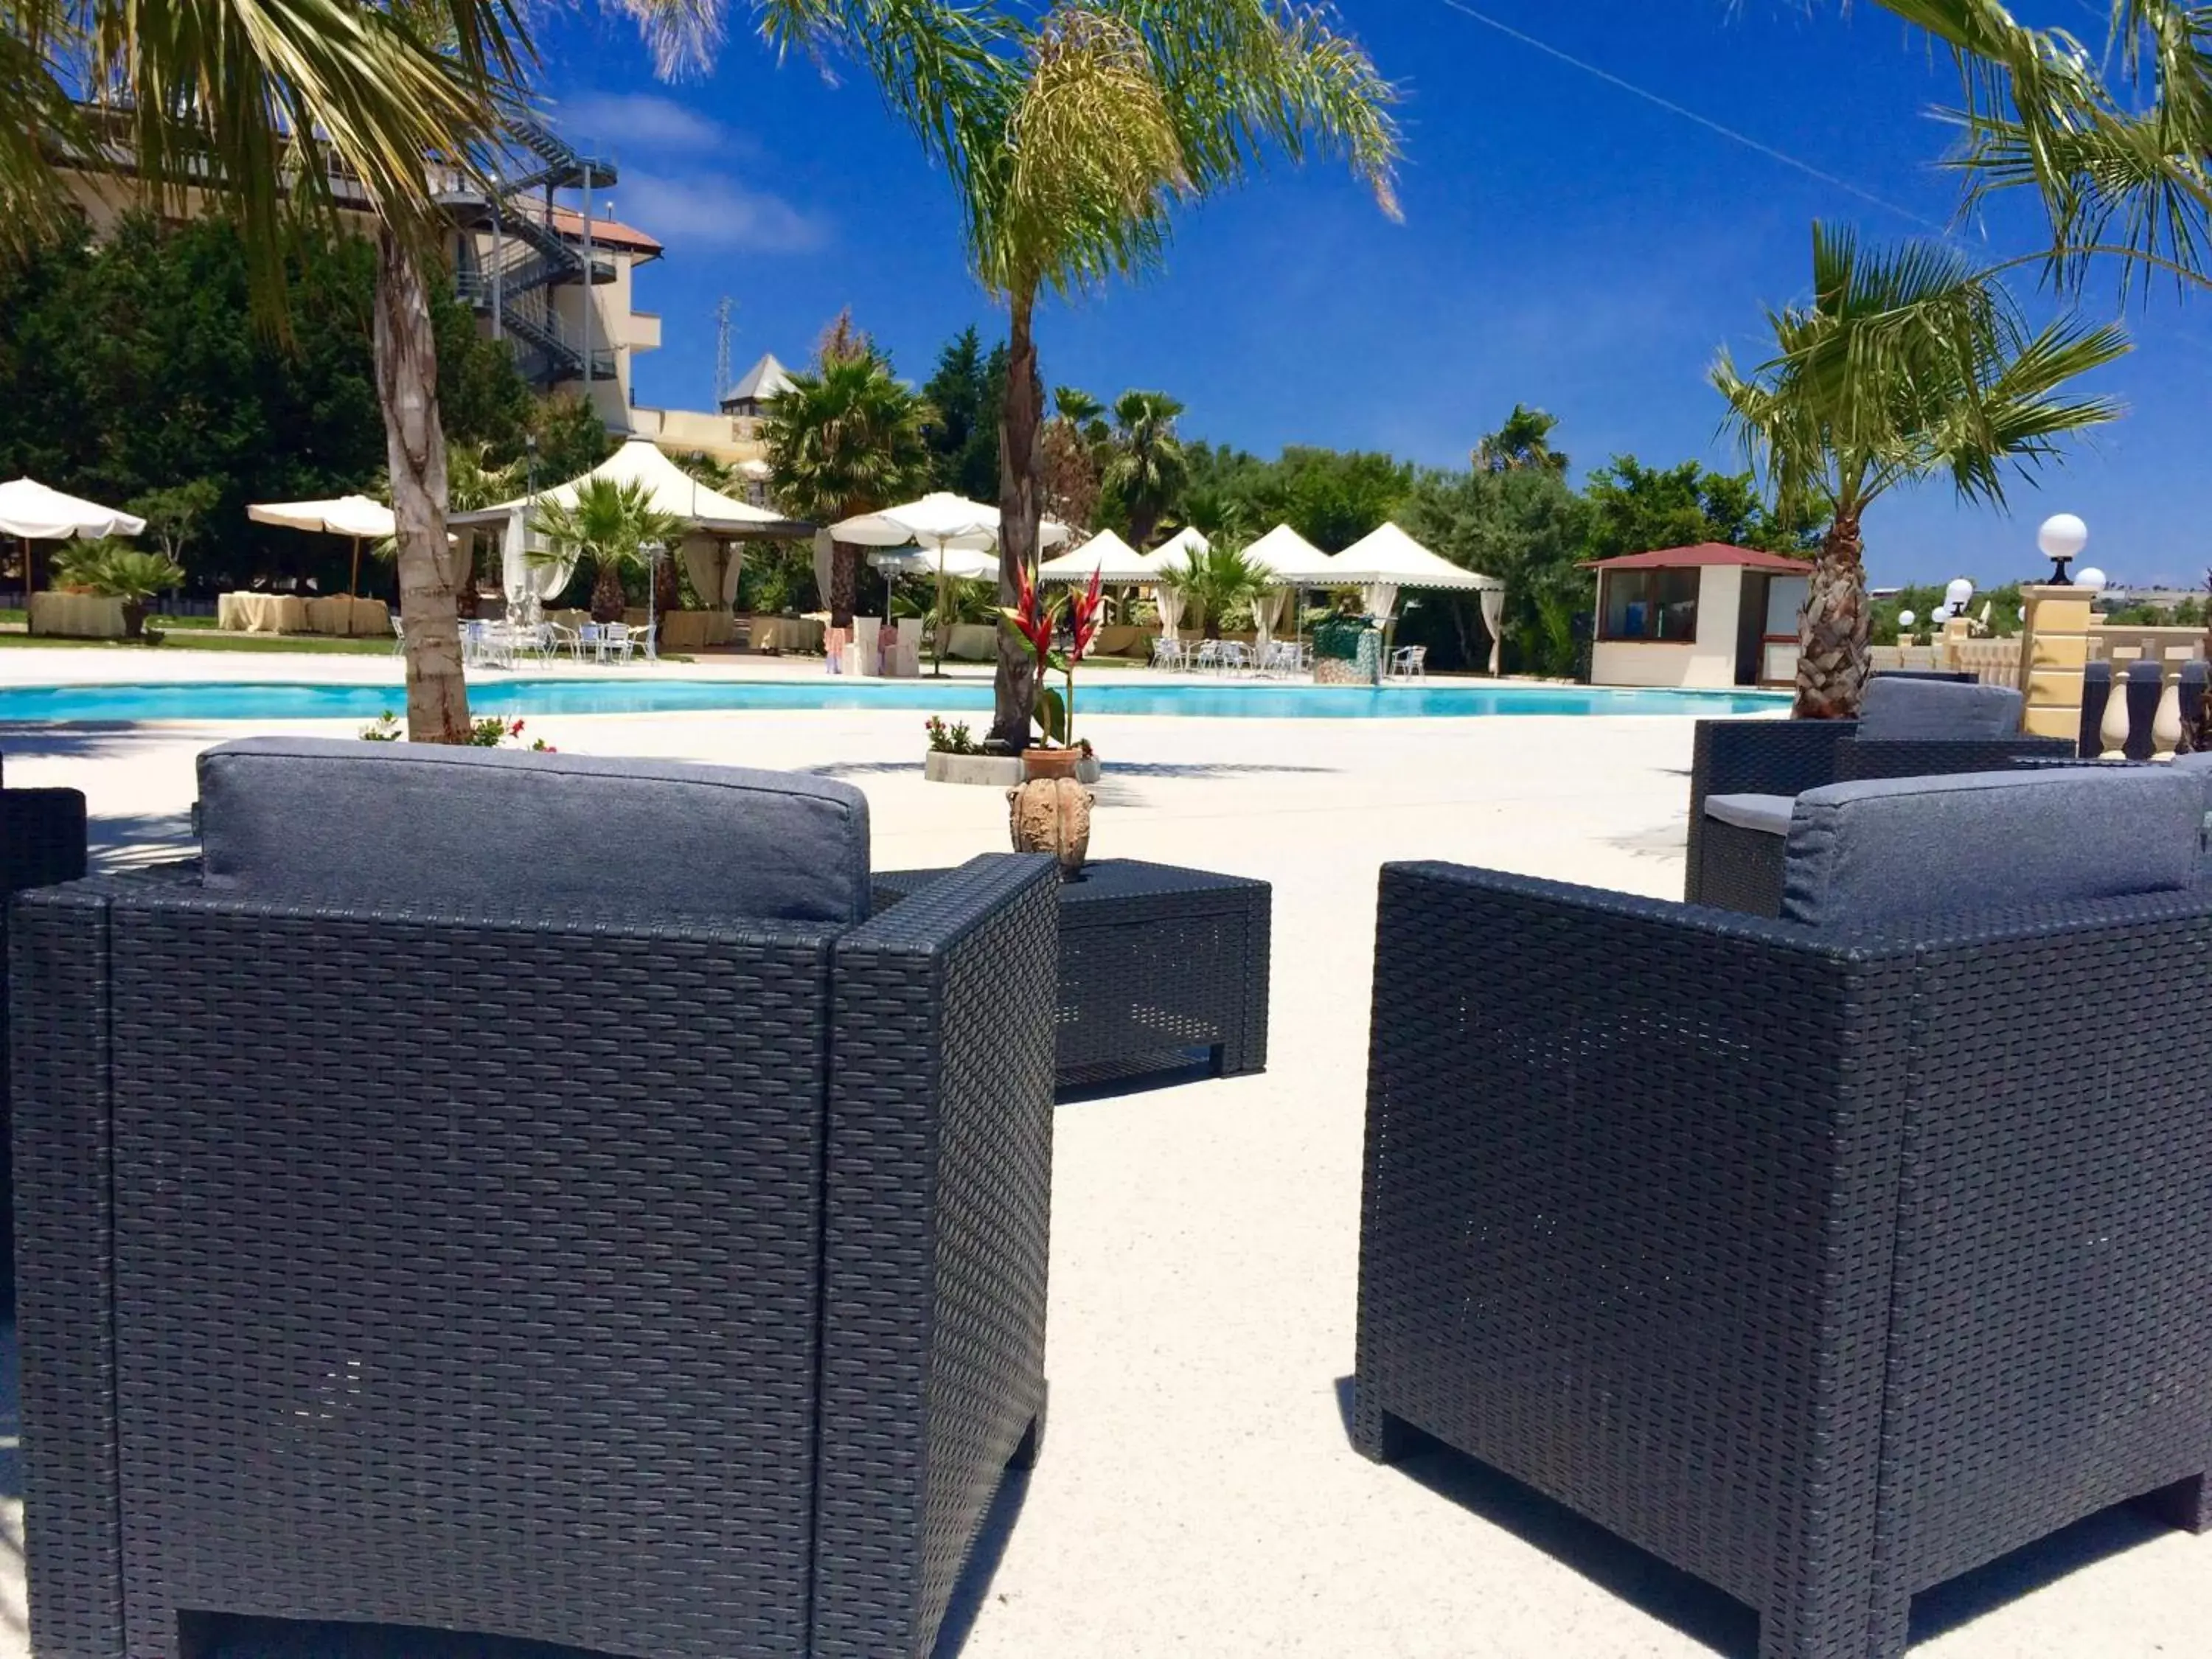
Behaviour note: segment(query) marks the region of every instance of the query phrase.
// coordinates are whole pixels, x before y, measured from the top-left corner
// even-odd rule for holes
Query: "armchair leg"
[[[1766,1610],[1761,1616],[1759,1659],[1905,1659],[1910,1623],[1910,1597],[1853,1593],[1848,1582],[1832,1581],[1832,1593],[1803,1598],[1794,1608]]]
[[[1370,1461],[1385,1465],[1398,1462],[1414,1449],[1419,1440],[1419,1431],[1381,1407],[1374,1389],[1364,1380],[1354,1379],[1354,1401],[1352,1422],[1352,1439],[1356,1450]]]
[[[1044,1439],[1047,1415],[1045,1405],[1041,1401],[1023,1437],[1007,1462],[1006,1468],[1012,1471],[1027,1472],[1036,1468]]]
[[[2212,1531],[2212,1475],[2199,1474],[2136,1499],[2135,1507],[2146,1515],[2178,1529],[2198,1535]]]

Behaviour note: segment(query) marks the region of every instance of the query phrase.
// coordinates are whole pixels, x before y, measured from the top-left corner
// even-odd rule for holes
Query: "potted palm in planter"
[[[578,487],[572,504],[541,500],[537,509],[536,530],[547,545],[529,554],[531,563],[542,566],[570,565],[583,556],[591,559],[594,571],[589,612],[596,623],[622,623],[628,607],[624,576],[631,570],[650,574],[646,544],[673,543],[684,529],[684,520],[653,508],[650,492],[643,483],[594,477]]]
[[[164,553],[146,551],[101,539],[71,548],[58,562],[58,574],[65,584],[119,602],[125,637],[158,643],[159,636],[147,636],[143,624],[154,599],[181,585],[185,575],[181,567]]]

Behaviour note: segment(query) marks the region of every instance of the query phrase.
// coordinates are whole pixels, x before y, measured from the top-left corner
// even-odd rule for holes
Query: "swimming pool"
[[[1229,683],[1218,686],[1094,679],[1079,686],[1079,706],[1084,714],[1330,719],[1541,715],[1727,715],[1779,709],[1787,697],[1777,693],[1631,690],[1528,684],[1429,684],[1371,689]],[[472,679],[469,690],[472,711],[505,716],[648,714],[702,711],[908,710],[957,715],[989,711],[992,688],[984,681],[859,681],[544,678]],[[71,721],[368,720],[404,705],[399,684],[321,684],[282,682],[213,682],[0,688],[0,721]]]

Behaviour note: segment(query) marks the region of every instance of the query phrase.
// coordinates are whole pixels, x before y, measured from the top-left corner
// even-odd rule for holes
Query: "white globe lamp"
[[[1954,617],[1963,614],[1970,605],[1975,591],[1974,583],[1969,579],[1962,577],[1953,580],[1947,586],[1945,598],[1947,608]]]
[[[1911,610],[1902,610],[1899,616],[1899,623],[1901,629],[1909,630],[1915,626],[1918,619],[1916,613]]]
[[[2067,565],[2082,551],[2088,539],[2088,529],[2084,520],[2071,513],[2053,515],[2044,522],[2039,532],[2039,545],[2042,552],[2055,562],[2051,585],[2067,586],[2075,582],[2067,571]]]
[[[2082,569],[2074,579],[2074,584],[2087,589],[2094,594],[2101,594],[2108,586],[2108,577],[2101,568],[2091,567]]]

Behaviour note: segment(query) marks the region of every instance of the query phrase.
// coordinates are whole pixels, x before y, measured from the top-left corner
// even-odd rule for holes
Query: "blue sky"
[[[1109,396],[1129,386],[1163,387],[1186,401],[1185,433],[1272,454],[1286,442],[1384,449],[1427,464],[1454,464],[1520,399],[1553,410],[1578,473],[1616,453],[1737,466],[1705,374],[1721,345],[1757,362],[1763,306],[1797,297],[1808,281],[1811,221],[1850,220],[1881,240],[1949,225],[1957,191],[1938,166],[1950,136],[1928,112],[1955,93],[1953,70],[1877,6],[1814,0],[1343,0],[1341,13],[1405,92],[1404,223],[1392,224],[1340,170],[1277,165],[1239,191],[1187,211],[1160,274],[1046,313],[1039,326],[1046,378]],[[738,372],[765,349],[801,362],[824,324],[846,304],[918,383],[950,335],[995,318],[964,266],[953,198],[862,78],[831,85],[806,64],[778,64],[739,30],[710,75],[664,84],[623,24],[571,14],[544,32],[545,87],[561,125],[620,161],[616,213],[665,240],[668,258],[641,273],[638,305],[663,313],[665,348],[639,360],[638,401],[684,408],[712,406],[717,299],[733,301]],[[2212,295],[2181,302],[2166,289],[2130,312],[2138,349],[2103,380],[2131,411],[2058,468],[2012,491],[2009,516],[1927,489],[1880,507],[1868,525],[1869,574],[1878,583],[1970,574],[1988,584],[2034,571],[2034,526],[2050,511],[2078,511],[2093,526],[2089,558],[2122,581],[2200,580],[2212,556],[2202,441],[2212,380]],[[1795,161],[1796,167],[1637,96],[1469,15],[1468,8]],[[1998,258],[2033,248],[2039,222],[2022,203],[1962,232]],[[2040,0],[2019,15],[2096,34],[2102,9],[2084,0]],[[2117,281],[2094,291],[2098,307],[2118,307]]]

